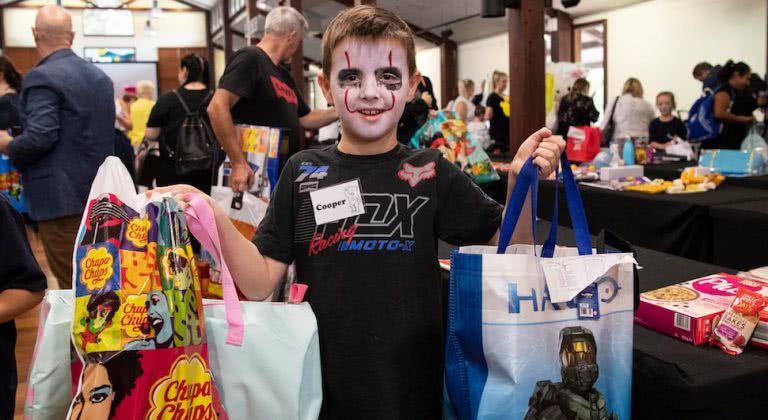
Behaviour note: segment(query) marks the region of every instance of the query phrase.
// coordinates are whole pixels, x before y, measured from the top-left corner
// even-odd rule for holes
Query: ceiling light
[[[159,6],[159,1],[157,0],[153,0],[153,5],[149,13],[149,17],[152,19],[158,19],[162,17],[162,10]]]

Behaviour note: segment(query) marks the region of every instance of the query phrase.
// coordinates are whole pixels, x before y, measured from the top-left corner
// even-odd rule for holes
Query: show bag
[[[630,418],[631,410],[633,277],[634,257],[628,253],[592,255],[592,247],[582,203],[566,156],[562,154],[561,165],[577,248],[555,247],[557,227],[557,200],[550,234],[543,247],[516,245],[507,247],[522,210],[526,195],[530,188],[535,226],[538,170],[530,160],[524,165],[509,201],[501,230],[498,248],[478,246],[461,248],[452,255],[445,361],[446,417],[464,419],[549,419],[553,418],[596,419]]]

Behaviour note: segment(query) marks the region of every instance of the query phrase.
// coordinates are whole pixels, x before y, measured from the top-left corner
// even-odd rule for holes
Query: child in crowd
[[[421,76],[416,69],[414,42],[409,26],[392,12],[367,5],[344,10],[327,27],[322,43],[323,71],[319,81],[327,101],[338,108],[343,134],[337,146],[299,152],[288,160],[253,243],[245,239],[227,219],[226,212],[206,197],[214,211],[226,262],[243,295],[254,300],[267,298],[280,284],[290,263],[296,263],[297,281],[309,285],[307,297],[317,318],[324,389],[321,418],[420,419],[441,417],[445,304],[437,256],[437,239],[454,244],[496,244],[503,207],[489,198],[436,150],[412,150],[397,143],[396,128],[406,102],[414,93]],[[543,128],[524,141],[511,164],[509,183],[512,187],[523,164],[531,155],[544,178],[553,172],[564,149],[565,141]],[[527,243],[532,242],[529,200],[512,241]],[[197,191],[187,185],[159,189],[174,194],[182,205]],[[310,191],[324,192],[310,197]]]
[[[488,126],[485,120],[485,107],[481,105],[474,108],[474,118],[468,123],[467,128],[468,132],[478,141],[484,150],[488,148],[491,144],[491,140],[489,135]]]
[[[42,300],[47,284],[46,278],[40,269],[30,248],[21,215],[15,211],[6,197],[0,195],[0,256],[0,316],[0,419],[12,419],[14,415],[17,383],[17,373],[15,355],[16,333],[14,319],[34,307]]]
[[[659,112],[660,116],[652,120],[649,126],[649,138],[651,146],[657,149],[665,149],[675,137],[682,139],[687,139],[687,130],[684,123],[678,118],[671,113],[677,108],[673,92],[664,91],[659,93],[656,98],[656,105]]]

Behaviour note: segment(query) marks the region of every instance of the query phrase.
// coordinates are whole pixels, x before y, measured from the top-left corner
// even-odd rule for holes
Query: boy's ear
[[[322,71],[318,76],[318,83],[325,98],[328,106],[333,106],[333,99],[330,90],[330,79],[326,77]]]
[[[409,82],[407,100],[409,102],[413,100],[417,88],[422,79],[422,75],[417,69],[411,76]]]

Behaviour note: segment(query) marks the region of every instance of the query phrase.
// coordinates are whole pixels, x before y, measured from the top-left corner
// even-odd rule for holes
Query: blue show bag
[[[631,253],[594,254],[582,202],[567,159],[563,153],[561,159],[566,195],[578,248],[555,247],[557,232],[557,202],[549,236],[542,247],[508,244],[520,216],[527,192],[531,190],[533,223],[535,227],[538,170],[530,159],[524,166],[509,200],[500,234],[499,247],[463,247],[453,253],[452,258],[445,360],[445,417],[463,419],[546,419],[553,418],[600,419],[629,418],[631,401],[634,259]]]
[[[765,164],[763,154],[758,151],[729,150],[725,149],[703,150],[698,161],[700,166],[707,167],[714,171],[726,176],[755,175],[762,173]]]
[[[688,118],[686,124],[688,135],[688,140],[692,142],[699,142],[713,139],[718,137],[722,128],[722,123],[715,118],[714,113],[714,93],[708,90],[706,90],[699,99],[694,102],[689,111]]]

